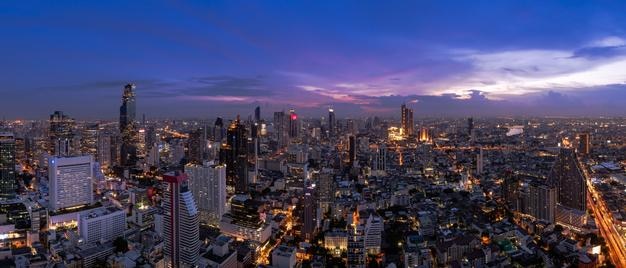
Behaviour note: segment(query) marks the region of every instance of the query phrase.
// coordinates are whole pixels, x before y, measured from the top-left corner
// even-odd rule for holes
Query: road
[[[626,244],[621,236],[613,224],[611,218],[611,213],[607,208],[603,200],[594,187],[588,174],[586,168],[582,168],[587,181],[588,189],[587,200],[589,209],[591,208],[595,216],[595,220],[598,228],[599,228],[601,236],[604,238],[609,249],[609,257],[613,263],[618,267],[626,267]],[[596,201],[594,203],[594,197]]]

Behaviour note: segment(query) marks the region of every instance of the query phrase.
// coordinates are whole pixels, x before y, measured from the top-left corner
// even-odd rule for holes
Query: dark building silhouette
[[[356,144],[356,137],[352,135],[350,136],[349,137],[349,161],[350,165],[353,165],[356,160],[356,149],[357,151]]]
[[[232,121],[227,131],[226,144],[223,144],[220,153],[220,160],[221,164],[226,164],[227,188],[230,193],[243,193],[247,192],[248,180],[247,182],[248,168],[248,149],[247,151],[248,141],[245,126],[240,122],[239,115],[236,120]]]
[[[261,121],[261,113],[260,108],[261,107],[257,106],[254,111],[254,118],[255,122],[257,122]]]
[[[403,129],[404,133],[405,136],[409,136],[413,135],[414,126],[413,119],[413,110],[409,108],[404,104],[402,104],[401,109],[401,128]]]
[[[221,117],[217,117],[215,122],[214,125],[213,133],[213,137],[215,141],[222,141],[224,137],[224,131],[225,133],[223,120]]]
[[[120,107],[120,114],[119,125],[122,141],[120,151],[120,162],[122,166],[135,166],[137,155],[136,140],[137,134],[136,119],[135,88],[135,84],[127,84],[124,88],[122,99],[122,104]]]
[[[16,179],[15,161],[16,151],[16,143],[13,134],[9,133],[0,133],[0,198],[10,198],[14,197],[17,188]]]
[[[74,138],[74,133],[75,121],[61,111],[56,111],[50,115],[49,123],[50,153],[56,156],[70,156],[73,149],[72,146],[73,146],[72,142]]]
[[[337,128],[336,123],[337,125],[334,109],[330,108],[329,107],[328,126],[328,133],[329,137],[334,137],[336,134]]]
[[[557,190],[557,200],[560,205],[570,209],[574,209],[582,211],[586,211],[586,199],[587,189],[586,180],[577,159],[575,151],[569,148],[561,148],[560,152],[552,169],[549,178],[552,184],[556,186]]]

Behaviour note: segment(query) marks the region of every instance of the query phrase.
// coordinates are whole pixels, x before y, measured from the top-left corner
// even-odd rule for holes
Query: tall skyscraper
[[[407,107],[406,104],[402,104],[401,109],[401,127],[403,130],[403,135],[407,137],[413,135],[414,126],[413,119],[413,110]]]
[[[376,152],[375,152],[373,168],[375,170],[386,171],[387,169],[387,148],[385,144],[383,143],[376,148]]]
[[[559,154],[550,174],[549,178],[553,184],[557,186],[557,200],[560,205],[570,209],[575,209],[581,211],[586,211],[587,206],[586,202],[587,186],[585,177],[578,162],[575,151],[569,148],[561,148]]]
[[[16,144],[15,139],[12,133],[0,133],[0,198],[10,198],[14,197],[17,188],[16,177],[16,172],[15,168],[16,160],[15,161],[16,153]]]
[[[226,165],[227,189],[230,194],[235,193],[247,193],[248,180],[247,178],[248,172],[248,153],[247,146],[248,141],[246,133],[246,129],[244,125],[242,125],[238,116],[236,120],[232,121],[227,131],[227,143],[223,145],[220,154],[220,163]]]
[[[98,133],[97,142],[97,147],[96,160],[100,165],[102,167],[108,167],[112,165],[112,147],[111,149],[112,141],[111,143],[112,135],[105,133]]]
[[[586,155],[590,154],[591,150],[591,146],[590,135],[589,133],[581,133],[577,136],[579,137],[578,152],[578,153],[582,155]]]
[[[189,133],[189,138],[187,141],[187,160],[191,163],[199,164],[203,162],[205,155],[205,150],[207,146],[207,142],[204,138],[204,129],[200,128],[193,131]]]
[[[302,218],[303,220],[302,232],[302,236],[305,241],[309,241],[313,239],[316,231],[317,225],[317,205],[315,193],[315,189],[311,187],[305,187],[304,195],[302,200],[303,202]]]
[[[529,183],[528,188],[528,213],[538,219],[547,221],[551,223],[555,222],[557,196],[557,192],[555,187],[539,181],[536,179]]]
[[[347,268],[366,268],[366,260],[365,237],[365,230],[364,226],[359,223],[359,218],[358,211],[355,211],[353,215],[353,222],[349,229],[347,248]]]
[[[471,136],[474,129],[474,121],[472,117],[469,117],[467,120],[467,131],[469,132],[467,132],[469,136]]]
[[[136,119],[135,88],[135,84],[127,84],[124,88],[122,99],[122,104],[120,107],[120,116],[119,125],[122,141],[120,152],[120,161],[122,166],[134,166],[137,157],[136,140],[137,131],[136,126]]]
[[[260,106],[257,106],[254,111],[254,122],[260,122],[261,120],[261,113]]]
[[[185,172],[189,177],[189,184],[200,213],[200,221],[217,225],[221,219],[222,215],[226,212],[226,202],[227,198],[226,187],[226,167],[223,165],[216,165],[211,162],[205,162],[201,165],[195,164],[189,164],[185,166]]]
[[[164,186],[163,207],[164,211],[163,224],[163,231],[165,243],[164,248],[165,259],[167,267],[195,267],[199,258],[199,251],[201,243],[199,236],[199,213],[190,189],[187,177],[184,173],[176,172],[170,172],[163,175]]]
[[[329,137],[334,137],[336,133],[337,129],[336,123],[336,118],[335,113],[333,108],[329,108],[328,113],[329,111],[328,120],[328,133]]]
[[[289,137],[291,138],[295,138],[299,137],[300,127],[298,116],[295,112],[296,111],[292,108],[289,112]]]
[[[74,136],[75,121],[61,111],[56,111],[50,115],[49,124],[49,133],[51,154],[57,156],[70,156],[74,148],[72,148]]]
[[[353,165],[356,161],[356,154],[357,150],[356,146],[357,146],[356,142],[356,138],[354,135],[350,135],[352,136],[349,136],[349,161],[350,165]]]
[[[213,137],[215,141],[220,142],[223,140],[224,136],[224,123],[222,118],[221,117],[217,117],[215,122],[214,125],[213,133]]]
[[[93,204],[93,177],[94,163],[91,155],[86,156],[72,157],[50,157],[48,166],[49,172],[48,178],[50,187],[49,192],[50,199],[49,204],[50,210],[55,211],[62,209]]]
[[[478,148],[476,156],[476,174],[480,175],[481,174],[483,173],[484,163],[483,151],[482,147],[480,148]]]
[[[281,112],[275,112],[274,115],[274,119],[273,123],[274,127],[274,132],[277,143],[278,143],[278,147],[282,148],[288,144],[288,139],[289,133],[288,135],[287,120],[284,111],[279,111]]]

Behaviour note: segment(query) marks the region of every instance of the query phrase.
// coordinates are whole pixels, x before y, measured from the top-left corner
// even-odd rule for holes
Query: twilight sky
[[[118,112],[123,85],[128,82],[136,82],[138,111],[150,117],[207,117],[251,114],[255,105],[260,105],[266,118],[275,110],[294,108],[303,115],[321,115],[331,105],[340,117],[378,114],[398,115],[400,103],[406,102],[414,107],[416,116],[563,115],[626,115],[626,1],[277,1],[229,1],[86,1],[0,1],[0,117],[44,119],[54,110],[62,110],[75,118],[114,118]]]

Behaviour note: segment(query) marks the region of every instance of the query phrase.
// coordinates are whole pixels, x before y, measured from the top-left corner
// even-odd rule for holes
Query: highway
[[[609,249],[609,257],[613,263],[618,267],[626,267],[626,243],[613,224],[611,219],[611,215],[604,202],[604,201],[595,189],[587,172],[586,168],[582,168],[587,182],[588,187],[587,201],[588,205],[592,210],[595,216],[595,221],[602,237],[604,238]],[[596,202],[593,202],[595,197]]]

